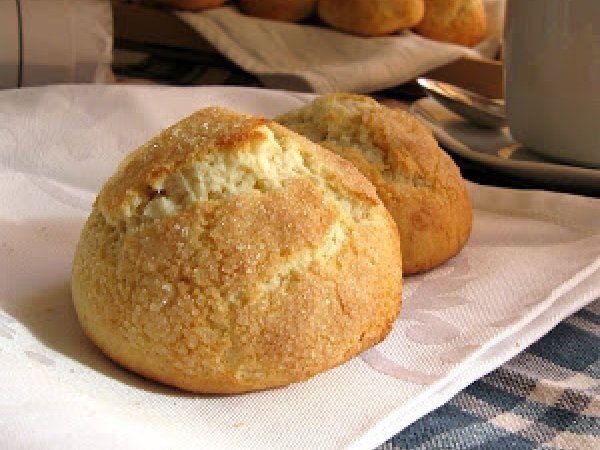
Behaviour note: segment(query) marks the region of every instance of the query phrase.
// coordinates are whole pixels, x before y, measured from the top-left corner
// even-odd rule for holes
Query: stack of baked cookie
[[[381,36],[404,30],[411,29],[424,36],[432,39],[469,46],[473,46],[483,40],[486,34],[486,16],[482,0],[238,0],[237,3],[242,11],[251,16],[283,21],[296,22],[316,14],[323,23],[341,31],[363,36]],[[228,0],[163,0],[182,9],[199,10],[224,4]]]
[[[206,108],[177,123],[126,157],[99,193],[76,250],[71,287],[76,311],[86,333],[110,358],[147,377],[194,392],[241,392],[285,385],[305,379],[344,362],[386,337],[401,307],[402,274],[428,270],[457,253],[469,237],[472,209],[458,170],[424,127],[406,113],[391,110],[364,96],[339,94],[325,96],[274,121],[233,112],[222,108]]]

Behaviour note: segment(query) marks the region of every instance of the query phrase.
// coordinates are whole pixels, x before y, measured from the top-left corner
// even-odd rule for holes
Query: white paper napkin
[[[409,32],[386,37],[362,38],[323,27],[295,24],[259,19],[241,14],[233,7],[218,8],[199,13],[181,12],[179,16],[224,55],[245,70],[258,76],[267,87],[319,93],[343,91],[365,93],[396,86],[430,70],[465,56],[477,58],[483,55],[493,56],[498,49],[501,40],[504,9],[504,0],[485,0],[488,23],[488,34],[485,40],[475,49],[433,41]]]
[[[243,111],[271,116],[303,104],[308,96],[275,91],[234,88],[184,88],[105,86],[94,85],[35,88],[0,92],[0,301],[0,449],[201,449],[371,449],[442,403],[477,378],[498,366],[549,330],[565,316],[600,296],[600,200],[546,192],[512,191],[469,184],[475,210],[473,235],[465,249],[454,260],[426,274],[405,279],[403,311],[385,342],[342,365],[306,382],[279,389],[236,396],[191,395],[141,379],[110,362],[85,338],[77,322],[70,298],[70,270],[74,247],[97,190],[124,154],[174,121],[205,105],[224,105]]]

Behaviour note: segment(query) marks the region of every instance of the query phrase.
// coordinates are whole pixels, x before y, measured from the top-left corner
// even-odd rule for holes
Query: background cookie
[[[365,96],[346,94],[329,94],[318,98],[309,105],[280,116],[277,121],[340,155],[353,163],[376,187],[378,194],[396,221],[401,238],[404,274],[421,272],[433,268],[457,253],[465,244],[470,234],[472,219],[471,204],[458,168],[447,154],[440,149],[429,130],[408,113],[388,108]]]
[[[422,19],[424,12],[424,4],[422,0],[319,0],[317,7],[317,12],[322,21],[334,28],[351,33],[366,36],[377,36],[389,34],[399,30],[413,27]]]
[[[474,46],[483,40],[486,35],[487,26],[484,6],[482,0],[425,0],[425,13],[422,21],[414,28],[419,34],[435,40],[470,46]]]

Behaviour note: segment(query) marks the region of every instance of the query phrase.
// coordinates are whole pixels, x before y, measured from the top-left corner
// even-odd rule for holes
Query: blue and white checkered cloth
[[[544,337],[506,364],[468,387],[445,405],[419,420],[382,445],[378,450],[429,450],[434,449],[471,450],[475,449],[498,450],[513,449],[517,450],[600,449],[600,298],[560,324]]]

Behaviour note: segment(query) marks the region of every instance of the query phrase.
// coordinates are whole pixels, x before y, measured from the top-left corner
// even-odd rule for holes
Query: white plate
[[[432,131],[438,141],[449,151],[467,159],[484,165],[492,169],[510,176],[527,180],[543,188],[558,189],[595,195],[600,195],[600,170],[561,164],[540,156],[516,142],[510,135],[507,128],[497,130],[480,128],[451,112],[433,99],[424,98],[412,104],[410,111],[422,120]]]
[[[403,309],[387,339],[375,348],[311,380],[280,389],[235,396],[191,395],[144,380],[107,360],[83,335],[72,306],[69,287],[73,250],[98,188],[125,154],[174,121],[205,105],[221,105],[270,117],[305,103],[308,97],[284,92],[237,88],[182,88],[115,86],[58,86],[17,91],[0,91],[0,317],[0,448],[63,450],[92,448],[129,449],[363,449],[370,450],[441,404],[486,372],[493,370],[543,334],[567,315],[600,296],[600,200],[545,192],[514,191],[469,185],[475,208],[473,235],[461,254],[434,271],[405,280]]]

